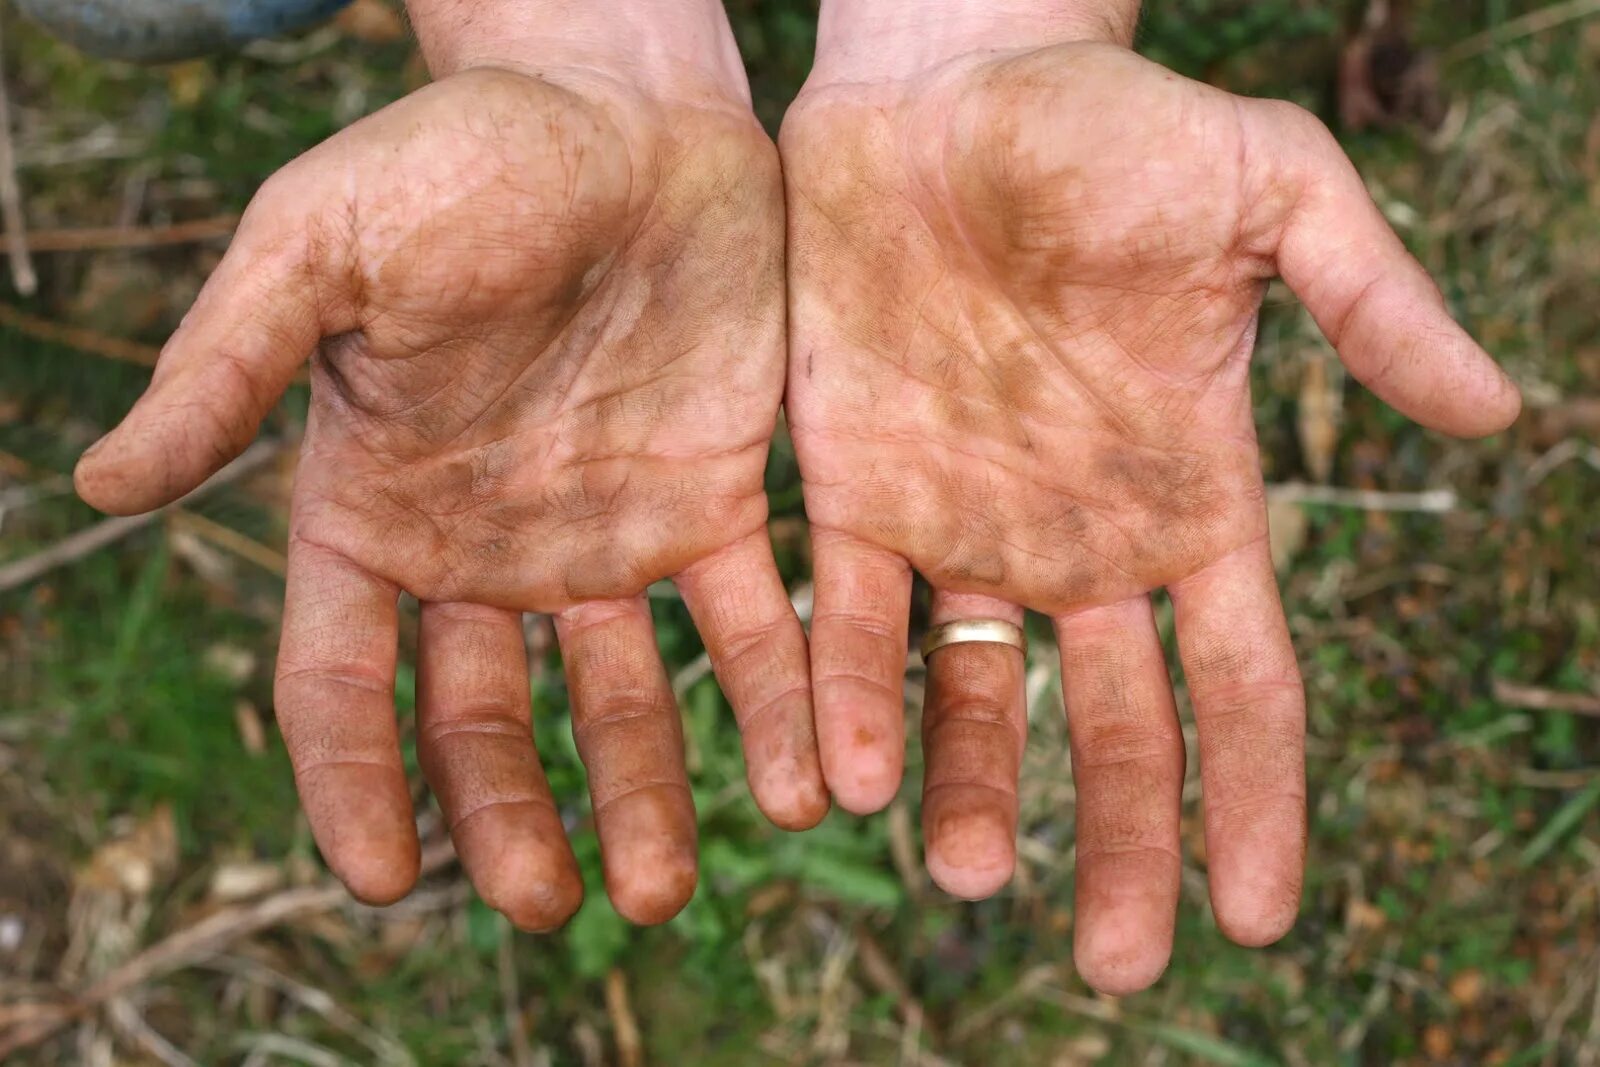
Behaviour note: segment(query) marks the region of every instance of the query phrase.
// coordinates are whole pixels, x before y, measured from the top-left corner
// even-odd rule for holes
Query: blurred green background
[[[1195,782],[1187,792],[1185,893],[1175,960],[1154,990],[1118,1001],[1093,996],[1071,969],[1074,800],[1053,647],[1036,634],[1019,874],[1009,891],[977,906],[944,899],[919,871],[916,763],[894,808],[869,820],[839,815],[799,838],[766,827],[747,798],[737,737],[683,608],[667,587],[652,601],[688,726],[705,873],[692,906],[661,929],[629,928],[605,902],[559,662],[546,624],[530,619],[537,738],[590,880],[588,904],[565,932],[541,939],[514,933],[445,866],[406,903],[379,913],[327,893],[270,711],[287,466],[274,467],[0,595],[0,1051],[108,973],[120,983],[48,1039],[0,1053],[15,1064],[212,1063],[623,1064],[1600,1064],[1600,381],[1600,3],[1416,0],[1376,34],[1362,29],[1391,6],[1356,0],[1152,0],[1139,47],[1182,72],[1240,92],[1292,97],[1334,123],[1385,213],[1439,280],[1456,314],[1504,361],[1530,401],[1520,424],[1490,442],[1456,444],[1413,427],[1345,379],[1301,309],[1275,286],[1260,335],[1255,394],[1282,583],[1310,695],[1311,849],[1306,899],[1294,933],[1264,952],[1228,945],[1207,912]],[[332,26],[214,60],[145,69],[87,60],[7,17],[4,53],[23,203],[38,245],[39,294],[26,300],[0,281],[0,569],[98,521],[69,491],[72,460],[138,395],[150,356],[216,261],[221,241],[170,227],[205,219],[221,234],[263,177],[299,152],[423,80],[404,26],[383,0],[364,0]],[[729,0],[763,120],[774,128],[808,68],[815,16],[813,0]],[[792,451],[780,439],[770,464],[774,536],[792,588],[805,595],[805,527]],[[84,227],[132,228],[141,247],[50,250]],[[273,433],[293,435],[303,395],[273,416]],[[423,829],[438,834],[438,817],[417,778]],[[402,713],[409,734],[410,667],[402,667]]]

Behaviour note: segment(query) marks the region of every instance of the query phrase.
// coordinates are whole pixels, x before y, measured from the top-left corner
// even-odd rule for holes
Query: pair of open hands
[[[294,496],[276,710],[319,848],[358,898],[387,903],[410,890],[419,853],[393,710],[398,593],[419,599],[418,749],[467,871],[486,900],[524,929],[559,926],[579,907],[582,882],[533,745],[521,612],[555,616],[612,899],[627,918],[657,923],[679,911],[696,886],[696,832],[676,707],[653,635],[645,588],[668,577],[681,589],[740,725],[755,801],[782,828],[813,826],[835,798],[852,813],[883,808],[900,784],[904,743],[902,685],[913,569],[935,588],[934,621],[1047,613],[1059,638],[1078,792],[1077,967],[1094,986],[1119,993],[1147,986],[1166,965],[1178,898],[1183,741],[1148,593],[1167,587],[1199,730],[1212,901],[1223,932],[1248,945],[1276,940],[1295,916],[1304,853],[1303,695],[1272,572],[1247,370],[1265,282],[1279,273],[1306,303],[1355,376],[1420,423],[1464,436],[1499,431],[1517,415],[1517,390],[1449,317],[1434,285],[1388,228],[1328,132],[1292,105],[1237,98],[1178,77],[1110,44],[962,55],[912,77],[806,86],[774,148],[738,94],[645,92],[584,67],[464,70],[363,121],[282,170],[263,187],[215,275],[166,349],[147,395],[78,469],[82,496],[109,512],[141,512],[177,498],[242,450],[308,356],[314,392]],[[1022,657],[1002,645],[953,645],[932,658],[924,723],[927,865],[937,883],[963,898],[991,895],[1011,876],[1025,720]],[[776,569],[765,529],[764,460],[785,400],[814,536],[815,610],[809,644]]]

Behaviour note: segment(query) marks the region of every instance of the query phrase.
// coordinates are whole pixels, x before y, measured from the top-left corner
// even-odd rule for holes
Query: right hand
[[[559,926],[581,903],[582,881],[533,746],[521,612],[553,613],[566,665],[577,745],[588,770],[609,895],[626,918],[660,923],[685,905],[696,885],[696,830],[676,705],[654,639],[646,587],[669,576],[678,584],[743,729],[750,783],[758,805],[783,828],[811,827],[829,807],[815,748],[805,639],[767,542],[763,472],[784,382],[783,214],[776,151],[737,92],[652,96],[578,65],[532,73],[477,68],[452,75],[344,131],[271,178],[252,204],[225,259],[164,351],[150,388],[121,425],[81,460],[76,481],[86,501],[116,514],[146,511],[178,498],[240,452],[309,357],[313,398],[294,491],[276,710],[314,836],[331,867],[360,899],[383,904],[406,894],[417,876],[419,849],[393,709],[399,593],[419,599],[418,752],[467,870],[484,899],[524,929]]]

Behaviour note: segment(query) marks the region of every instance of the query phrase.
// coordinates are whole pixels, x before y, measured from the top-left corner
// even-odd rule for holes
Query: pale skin
[[[1271,942],[1293,923],[1304,857],[1303,696],[1270,565],[1246,370],[1265,281],[1280,273],[1307,304],[1355,376],[1419,422],[1460,435],[1492,434],[1516,417],[1517,391],[1449,317],[1435,288],[1387,227],[1327,132],[1304,112],[1188,83],[1128,52],[1136,4],[828,0],[814,73],[785,123],[779,156],[755,124],[724,17],[711,0],[629,0],[625,3],[416,0],[411,10],[439,83],[353,127],[270,180],[133,412],[79,467],[84,498],[111,512],[139,512],[178,497],[237,453],[308,358],[314,396],[296,484],[276,708],[318,846],[357,897],[390,902],[415,881],[418,849],[391,708],[399,592],[419,599],[418,750],[468,872],[486,900],[527,930],[560,925],[582,898],[577,870],[533,748],[520,613],[555,615],[613,901],[629,919],[664,921],[695,888],[695,830],[678,721],[643,597],[650,582],[673,578],[691,609],[742,729],[755,800],[782,827],[812,826],[835,798],[853,813],[879,810],[899,788],[905,743],[902,693],[912,572],[935,587],[934,621],[1046,613],[1057,627],[1078,794],[1077,967],[1093,986],[1118,994],[1148,986],[1166,966],[1177,904],[1183,744],[1148,594],[1168,589],[1199,733],[1213,906],[1223,931],[1247,945]],[[1021,656],[1002,645],[961,645],[933,656],[924,725],[927,867],[948,892],[977,899],[1003,887],[1014,868],[1017,774],[1025,738]],[[760,477],[786,380],[788,405],[814,530],[816,606],[809,650],[771,558]]]
[[[813,529],[816,591],[810,650],[824,776],[840,805],[858,814],[880,810],[900,786],[904,746],[902,682],[913,571],[934,586],[933,621],[1046,614],[1059,640],[1077,794],[1075,966],[1093,987],[1128,994],[1154,983],[1169,959],[1180,881],[1179,817],[1186,752],[1148,594],[1170,592],[1187,689],[1197,717],[1211,901],[1223,933],[1247,946],[1273,942],[1294,923],[1305,855],[1304,696],[1272,569],[1247,373],[1265,283],[1281,275],[1305,303],[1354,376],[1410,417],[1444,432],[1473,437],[1505,429],[1519,412],[1518,390],[1449,316],[1437,289],[1383,220],[1348,161],[1316,118],[1286,103],[1242,99],[1178,77],[1128,51],[1137,4],[1000,1],[987,5],[831,0],[824,5],[817,66],[781,131],[789,210],[790,371],[787,404]],[[1026,731],[1021,655],[1001,645],[963,644],[933,654],[923,718],[923,822],[930,875],[955,896],[985,898],[1010,880],[1015,860],[1018,773]]]

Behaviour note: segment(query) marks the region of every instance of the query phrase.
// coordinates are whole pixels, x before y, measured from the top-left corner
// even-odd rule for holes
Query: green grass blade
[[[1522,852],[1519,864],[1525,868],[1533,866],[1574,829],[1593,806],[1600,801],[1600,777],[1562,806]]]

